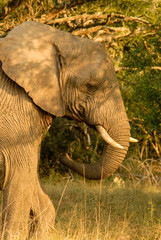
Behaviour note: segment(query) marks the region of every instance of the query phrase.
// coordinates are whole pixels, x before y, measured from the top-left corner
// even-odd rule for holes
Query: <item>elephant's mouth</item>
[[[104,141],[108,143],[110,145],[117,148],[123,149],[123,147],[110,137],[110,136],[104,128],[104,127],[98,124],[96,125],[92,125],[88,123],[88,126],[98,132]],[[74,110],[73,112],[73,109],[74,108],[69,108],[70,112],[72,112],[72,118],[70,115],[67,115],[66,117],[67,119],[72,120],[73,120],[73,118],[78,121],[81,122],[82,122],[82,119],[86,117],[84,116],[83,115],[83,114],[78,111],[77,110],[77,115]],[[72,109],[72,111],[71,110]]]
[[[87,125],[91,128],[98,132],[100,136],[101,136],[104,141],[115,148],[122,149],[124,149],[124,147],[122,146],[113,139],[107,132],[103,126],[99,124],[93,125],[88,123]],[[85,119],[84,112],[84,110],[82,114],[82,111],[77,111],[77,113],[74,112],[76,111],[72,111],[73,112],[72,116],[67,114],[66,118],[70,120],[73,120],[73,116],[74,118],[74,119],[80,122],[82,122],[82,119]],[[134,138],[130,137],[129,142],[138,142],[138,140]],[[70,111],[71,113],[71,107],[70,109],[69,107]],[[73,110],[73,107],[72,109]]]

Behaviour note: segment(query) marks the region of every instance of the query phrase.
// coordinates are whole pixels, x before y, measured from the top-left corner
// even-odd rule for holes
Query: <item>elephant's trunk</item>
[[[112,138],[112,139],[123,147],[123,149],[114,147],[105,142],[103,152],[99,160],[94,164],[84,164],[77,162],[76,162],[71,159],[66,155],[61,158],[61,162],[65,165],[78,173],[83,176],[84,176],[89,179],[98,180],[102,178],[105,178],[111,175],[120,165],[124,159],[128,149],[130,137],[130,128],[127,117],[123,114],[124,116],[120,121],[116,123],[116,125],[109,128],[104,126],[105,129],[109,129],[108,133]]]

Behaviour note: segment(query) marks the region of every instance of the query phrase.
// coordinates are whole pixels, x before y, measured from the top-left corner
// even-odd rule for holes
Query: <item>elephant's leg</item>
[[[40,185],[38,181],[33,180],[31,176],[25,176],[21,179],[22,174],[21,173],[16,182],[13,178],[11,183],[3,192],[2,220],[2,235],[1,239],[13,239],[14,237],[18,237],[18,239],[25,239],[31,237],[38,236],[40,240],[42,238],[43,240],[45,236],[49,236],[49,234],[53,231],[54,227],[55,215],[55,210],[53,205],[47,194],[45,194]]]
[[[33,189],[32,184],[29,180],[29,177],[20,174],[16,176],[16,180],[14,177],[11,182],[11,183],[6,186],[2,196],[3,196],[2,203],[2,235],[1,239],[13,239],[17,237],[19,238],[17,239],[25,239],[28,237],[29,223],[29,219],[30,211],[32,203],[31,193],[33,192],[32,187]]]
[[[31,221],[30,228],[30,236],[32,236],[34,231],[36,231],[36,235],[40,236],[38,237],[44,239],[44,236],[48,236],[53,232],[55,220],[55,210],[53,205],[49,197],[42,189],[38,180],[36,186],[34,193],[34,197],[32,201],[32,208],[30,212]]]

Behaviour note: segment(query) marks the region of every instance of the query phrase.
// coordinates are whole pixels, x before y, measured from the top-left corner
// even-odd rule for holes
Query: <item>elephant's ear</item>
[[[44,110],[56,116],[63,116],[65,113],[65,108],[61,92],[60,75],[61,68],[60,70],[59,58],[60,58],[57,47],[53,45],[52,36],[55,31],[59,31],[51,27],[40,23],[34,22],[25,22],[14,29],[4,38],[0,42],[0,59],[2,63],[2,67],[5,73],[14,81],[22,87],[23,87],[30,97],[33,99],[34,103]]]

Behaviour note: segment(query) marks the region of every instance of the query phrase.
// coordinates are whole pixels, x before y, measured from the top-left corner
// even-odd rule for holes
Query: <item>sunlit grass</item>
[[[148,240],[161,239],[161,223],[160,225],[161,217],[161,190],[155,186],[143,186],[137,187],[129,186],[129,183],[125,183],[122,187],[107,180],[102,183],[98,182],[84,182],[84,180],[71,180],[63,179],[60,182],[46,183],[44,185],[54,204],[55,208],[59,207],[56,218],[55,232],[52,239],[89,240],[130,240],[128,239],[137,240]],[[64,192],[64,186],[66,189]]]
[[[118,177],[106,180],[95,182],[97,181],[88,181],[81,178],[77,179],[65,178],[60,177],[59,180],[56,178],[47,181],[43,181],[44,188],[52,200],[56,210],[56,218],[55,229],[50,239],[59,240],[157,240],[161,239],[161,191],[160,186],[150,185],[134,186],[130,181],[124,182],[120,182]]]

